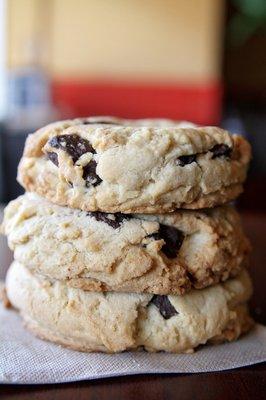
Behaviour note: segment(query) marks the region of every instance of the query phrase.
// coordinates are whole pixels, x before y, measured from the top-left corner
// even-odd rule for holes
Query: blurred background
[[[6,202],[23,192],[15,180],[18,161],[21,155],[26,135],[45,124],[54,120],[77,116],[102,115],[114,115],[133,118],[152,117],[165,117],[191,121],[205,125],[220,125],[234,132],[246,135],[252,143],[254,156],[245,194],[241,197],[239,205],[244,209],[266,212],[266,0],[258,0],[0,0],[0,202]]]

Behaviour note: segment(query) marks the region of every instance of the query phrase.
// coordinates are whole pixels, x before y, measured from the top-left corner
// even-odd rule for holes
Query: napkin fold
[[[43,341],[35,337],[25,329],[19,316],[14,310],[6,309],[0,304],[0,383],[33,384],[64,383],[68,382],[126,375],[154,373],[194,373],[218,371],[246,366],[266,361],[266,327],[257,324],[251,332],[235,342],[212,346],[203,347],[192,354],[178,354],[135,352],[126,352],[119,354],[85,353],[77,352],[63,348],[54,344]]]

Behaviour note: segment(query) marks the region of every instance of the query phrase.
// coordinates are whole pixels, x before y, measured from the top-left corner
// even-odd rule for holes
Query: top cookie
[[[64,121],[51,124],[30,135],[27,139],[23,156],[19,166],[18,180],[26,190],[35,192],[55,203],[83,210],[92,211],[135,213],[163,213],[173,211],[178,208],[186,208],[193,209],[211,207],[233,200],[241,193],[251,155],[250,146],[245,139],[237,135],[231,135],[226,131],[216,127],[197,127],[193,124],[166,120],[125,120],[107,117],[97,117]]]

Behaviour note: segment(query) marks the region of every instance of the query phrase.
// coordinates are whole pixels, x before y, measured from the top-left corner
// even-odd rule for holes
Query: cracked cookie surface
[[[101,293],[86,292],[81,290],[67,287],[64,283],[56,281],[52,282],[33,274],[16,261],[9,269],[6,281],[7,295],[13,306],[19,310],[28,328],[40,337],[80,351],[101,351],[113,353],[140,348],[150,351],[185,352],[211,341],[213,343],[229,340],[235,340],[242,333],[248,330],[252,324],[246,304],[251,295],[251,282],[248,274],[244,271],[236,278],[203,290],[194,290],[183,296],[156,296],[157,300],[153,301],[154,296],[149,294]],[[158,301],[158,297],[163,297],[163,301]]]
[[[5,210],[1,231],[7,235],[9,247],[14,251],[14,257],[33,271],[49,278],[65,281],[67,285],[91,291],[143,292],[158,294],[182,294],[193,288],[203,288],[236,275],[247,266],[250,247],[249,242],[243,233],[238,214],[231,206],[218,207],[214,209],[196,211],[188,210],[180,210],[170,214],[150,215],[136,214],[132,215],[119,213],[114,214],[94,213],[58,206],[32,193],[26,193],[10,203]]]
[[[197,127],[193,124],[164,120],[126,120],[104,117],[98,117],[57,122],[44,127],[28,137],[19,167],[18,180],[27,191],[33,191],[57,204],[89,211],[136,213],[164,213],[180,208],[204,208],[222,204],[235,198],[241,193],[251,155],[249,143],[243,138],[216,127]]]

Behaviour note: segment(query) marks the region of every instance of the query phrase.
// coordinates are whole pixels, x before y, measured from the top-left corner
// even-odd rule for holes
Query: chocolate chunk
[[[228,158],[230,157],[232,150],[228,145],[224,144],[217,144],[211,149],[210,150],[213,154],[212,159],[214,159],[218,157],[224,156]],[[188,155],[180,156],[177,161],[177,165],[184,167],[184,166],[193,163],[191,162],[196,162],[196,159],[197,155],[195,154],[191,154],[193,155]]]
[[[88,140],[82,138],[76,134],[73,134],[69,135],[64,135],[52,137],[48,142],[51,147],[57,148],[66,151],[71,157],[74,163],[84,154],[88,152],[95,154],[96,152]]]
[[[217,144],[210,150],[213,154],[212,159],[214,159],[218,157],[224,156],[228,158],[230,158],[230,157],[232,150],[228,145],[224,144]]]
[[[182,167],[196,161],[196,155],[183,155],[185,156],[180,156],[178,159],[178,165]]]
[[[58,157],[57,153],[51,152],[47,152],[47,156],[50,161],[52,161],[58,168]]]
[[[181,231],[174,227],[161,224],[160,223],[159,231],[155,233],[148,236],[148,237],[152,237],[156,240],[160,240],[163,239],[165,243],[162,247],[161,251],[169,258],[171,259],[176,257],[179,250],[183,242],[185,236],[184,235]]]
[[[178,313],[174,307],[170,302],[167,295],[154,295],[151,300],[149,304],[151,303],[155,305],[158,309],[160,313],[163,317],[164,319],[168,319],[178,314]]]
[[[75,134],[70,135],[66,135],[56,136],[50,139],[49,142],[50,146],[66,151],[71,157],[74,163],[84,154],[88,152],[95,154],[96,152],[88,140],[82,138]],[[95,160],[91,160],[87,165],[83,167],[83,178],[86,182],[86,187],[99,185],[103,180],[96,174],[96,170],[97,164]],[[58,167],[58,155],[53,152],[47,152],[48,159],[52,161]]]
[[[165,241],[165,243],[162,248],[162,250],[167,257],[170,258],[175,258],[179,249],[180,249],[184,239],[184,235],[181,231],[174,227],[160,224],[159,232],[158,232],[160,237]]]
[[[97,164],[95,160],[91,160],[87,165],[83,167],[83,178],[86,182],[86,187],[93,186],[98,186],[102,181],[102,179],[97,175],[96,170]]]
[[[113,121],[103,120],[98,120],[96,121],[85,121],[84,120],[83,125],[88,125],[92,124],[93,125],[97,124],[106,125],[121,125],[118,123]]]
[[[90,212],[86,214],[94,218],[98,221],[104,222],[105,223],[112,227],[114,229],[118,229],[125,220],[129,220],[133,217],[129,214],[124,214],[117,212],[119,213],[110,214],[99,212]]]

